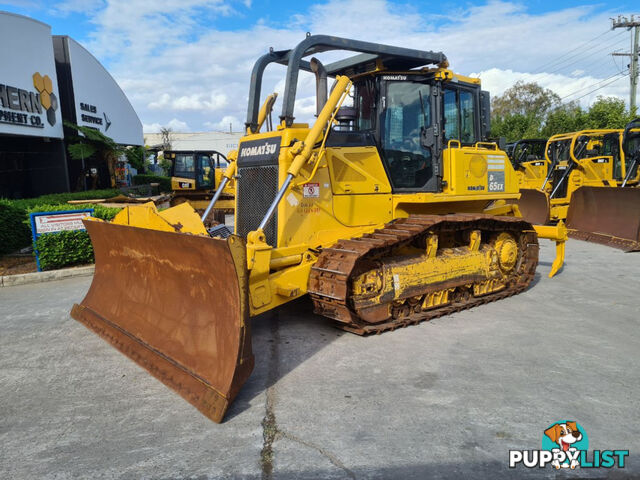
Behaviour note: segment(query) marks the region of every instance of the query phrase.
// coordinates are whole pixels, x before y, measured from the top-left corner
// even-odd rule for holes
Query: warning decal
[[[320,187],[319,183],[308,183],[303,185],[303,197],[308,198],[318,198],[320,195]]]

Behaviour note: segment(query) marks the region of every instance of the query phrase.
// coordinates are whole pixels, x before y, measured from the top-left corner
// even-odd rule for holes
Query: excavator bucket
[[[518,202],[520,211],[524,219],[535,225],[544,225],[549,222],[550,208],[549,197],[545,192],[533,189],[521,189],[520,192],[521,196]]]
[[[85,222],[95,253],[95,272],[92,285],[83,301],[73,307],[71,315],[110,343],[180,395],[213,421],[221,422],[228,407],[252,371],[254,363],[248,317],[246,248],[243,240],[236,235],[224,240],[209,237],[91,220]]]
[[[567,226],[571,237],[612,246],[627,251],[633,251],[640,250],[640,188],[594,187],[588,187],[582,186],[573,193],[570,203],[567,216]]]

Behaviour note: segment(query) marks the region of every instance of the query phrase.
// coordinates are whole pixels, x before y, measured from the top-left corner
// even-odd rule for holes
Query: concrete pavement
[[[78,278],[0,289],[0,478],[360,478],[507,478],[527,476],[555,478],[620,478],[639,473],[640,309],[638,303],[640,256],[578,241],[569,242],[565,269],[554,279],[546,278],[554,255],[552,244],[543,240],[536,284],[521,295],[405,329],[365,338],[341,332],[311,312],[311,303],[303,299],[253,321],[253,345],[257,366],[222,425],[214,424],[136,365],[67,315],[73,303],[82,299],[91,278]],[[627,470],[585,469],[571,472],[542,469],[507,469],[508,449],[539,449],[544,428],[562,419],[577,420],[589,435],[590,449],[630,449]]]

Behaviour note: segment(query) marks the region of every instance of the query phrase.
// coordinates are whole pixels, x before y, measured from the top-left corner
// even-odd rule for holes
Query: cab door
[[[196,176],[196,189],[213,189],[215,181],[215,166],[214,161],[209,153],[203,153],[199,152],[195,154]]]

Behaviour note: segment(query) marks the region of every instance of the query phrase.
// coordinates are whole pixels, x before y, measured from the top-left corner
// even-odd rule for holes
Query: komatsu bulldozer
[[[611,177],[605,177],[600,184],[590,185],[586,183],[574,191],[567,210],[566,221],[570,236],[580,239],[608,245],[627,251],[640,251],[640,117],[626,125],[625,129],[612,136],[611,147],[607,147],[606,137],[602,143],[604,158],[607,163],[611,161]]]
[[[640,122],[634,120],[624,129],[612,129],[586,130],[552,136],[547,142],[544,160],[530,159],[527,165],[519,171],[521,190],[520,208],[524,217],[530,221],[540,223],[566,221],[570,236],[587,240],[592,240],[629,250],[638,249],[640,222],[640,189],[627,189],[638,185],[640,178],[638,166],[638,138],[640,134]],[[545,213],[549,211],[549,217],[545,220]]]
[[[489,129],[489,96],[478,80],[453,73],[444,54],[327,36],[309,36],[291,50],[271,51],[257,60],[251,75],[246,130],[211,202],[201,217],[187,203],[159,212],[151,205],[127,207],[110,223],[92,219],[85,223],[94,247],[96,266],[93,282],[84,300],[73,307],[72,315],[176,391],[212,420],[219,422],[255,365],[251,345],[250,318],[308,294],[318,312],[342,329],[361,335],[388,331],[517,294],[530,286],[538,261],[538,236],[554,239],[558,246],[551,274],[561,267],[567,235],[562,226],[534,226],[520,217],[517,203],[507,203],[519,198],[516,174],[506,154],[486,139]],[[225,239],[213,237],[202,222],[231,178],[236,179],[235,234]],[[275,129],[262,129],[274,106],[272,94],[259,107],[264,69],[274,63],[287,66],[280,122]],[[313,125],[297,121],[293,114],[300,71],[314,72],[316,79],[317,117]],[[356,53],[326,66],[309,56],[336,50]],[[327,78],[335,78],[329,94]]]
[[[195,210],[203,210],[207,207],[217,188],[222,180],[224,171],[228,163],[225,155],[217,151],[167,151],[163,153],[165,159],[171,160],[171,167],[170,171],[172,195],[170,205],[175,206],[187,201]],[[234,200],[235,190],[233,182],[228,182],[217,202],[213,217],[220,223],[224,223],[226,214],[232,214],[235,204]]]

